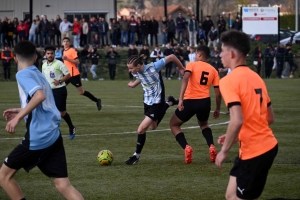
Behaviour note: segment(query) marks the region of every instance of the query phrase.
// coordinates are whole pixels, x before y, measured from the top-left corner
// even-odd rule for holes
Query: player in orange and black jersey
[[[83,89],[80,77],[80,73],[76,66],[76,65],[80,63],[79,58],[78,60],[78,55],[75,49],[70,47],[70,40],[68,37],[64,37],[62,41],[62,45],[64,46],[63,56],[62,58],[65,65],[67,66],[71,76],[72,77],[65,82],[68,85],[70,83],[75,86],[79,94],[87,97],[96,103],[98,110],[99,111],[100,111],[102,107],[101,100],[100,98],[97,98],[89,92]]]
[[[274,120],[274,115],[270,100],[265,83],[258,74],[251,70],[246,64],[246,56],[250,50],[250,41],[249,36],[242,32],[233,30],[225,32],[221,35],[222,51],[220,55],[224,67],[232,69],[231,73],[220,80],[220,89],[226,105],[230,111],[230,121],[226,133],[218,138],[218,143],[223,145],[221,150],[217,155],[215,163],[220,168],[227,156],[229,151],[233,144],[239,141],[239,156],[237,157],[233,167],[230,172],[230,177],[226,193],[226,199],[258,199],[262,192],[267,178],[268,172],[277,154],[278,148],[276,139],[272,131],[269,126]]]
[[[217,152],[213,140],[212,132],[208,124],[208,120],[211,108],[210,89],[211,85],[214,85],[214,88],[216,96],[216,109],[214,112],[214,118],[218,118],[220,113],[221,96],[219,90],[219,80],[218,71],[212,66],[206,62],[210,54],[210,49],[206,46],[198,46],[196,54],[196,62],[190,62],[187,66],[182,81],[179,100],[178,107],[175,112],[170,121],[170,127],[177,141],[184,150],[185,154],[185,163],[192,163],[192,154],[193,150],[191,146],[187,143],[185,136],[181,129],[181,125],[186,122],[196,114],[198,121],[198,123],[207,142],[209,148],[210,156],[210,160],[214,163]]]

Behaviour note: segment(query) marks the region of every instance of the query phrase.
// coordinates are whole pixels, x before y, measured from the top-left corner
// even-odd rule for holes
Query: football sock
[[[21,198],[23,199],[19,199],[22,200],[26,200],[26,198]]]
[[[66,113],[62,118],[65,120],[69,127],[69,129],[73,129],[74,127],[74,125],[73,125],[70,117],[68,113]]]
[[[176,140],[180,145],[184,150],[187,144],[188,144],[186,140],[185,136],[183,132],[181,132],[175,136]]]
[[[97,102],[97,98],[89,92],[87,91],[83,91],[85,92],[81,95],[83,95],[87,97],[92,100],[92,101]]]
[[[140,157],[140,154],[139,154],[135,152],[136,153],[132,154],[138,158]]]
[[[169,105],[167,106],[172,106],[173,104],[173,103],[169,101],[165,103]]]
[[[202,130],[202,133],[205,138],[207,142],[207,145],[210,147],[211,144],[214,144],[213,139],[213,137],[211,129],[208,127]]]
[[[138,154],[140,154],[142,150],[146,140],[146,132],[143,134],[138,134],[138,137],[136,147],[136,151],[134,151]]]

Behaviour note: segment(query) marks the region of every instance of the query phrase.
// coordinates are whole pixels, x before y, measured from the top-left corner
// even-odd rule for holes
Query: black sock
[[[188,146],[188,144],[186,140],[185,136],[183,132],[181,132],[175,136],[176,140],[180,145],[184,150],[187,144]]]
[[[21,200],[26,200],[26,198],[22,198]]]
[[[72,121],[68,113],[66,113],[62,118],[65,120],[69,127],[69,129],[73,129],[74,128],[74,124],[73,126]]]
[[[204,129],[203,128],[202,133],[205,138],[207,142],[207,145],[210,147],[211,144],[214,144],[213,139],[213,137],[211,129],[209,127]]]
[[[90,93],[91,92],[85,91],[83,92],[85,93],[81,94],[87,97],[92,100],[92,101],[97,102],[97,98]]]
[[[146,140],[146,132],[143,134],[138,134],[138,137],[136,147],[136,151],[134,151],[138,154],[140,154],[142,150]]]

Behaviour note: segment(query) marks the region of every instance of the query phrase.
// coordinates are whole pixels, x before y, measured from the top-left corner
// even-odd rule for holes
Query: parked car
[[[297,33],[296,33],[292,36],[284,39],[279,42],[283,44],[286,45],[286,44],[291,42],[292,44],[300,44],[300,32],[299,32]],[[291,41],[292,38],[292,42]]]
[[[257,35],[253,35],[251,36],[251,40],[254,41],[266,43],[273,43],[273,44],[278,42],[278,34],[270,34],[266,35],[258,34]],[[293,35],[293,32],[289,30],[285,29],[280,29],[279,32],[280,36],[280,40],[290,37]]]

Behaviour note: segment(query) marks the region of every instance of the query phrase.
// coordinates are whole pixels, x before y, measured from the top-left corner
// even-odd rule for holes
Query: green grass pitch
[[[97,111],[96,104],[85,97],[79,95],[73,86],[68,86],[68,104],[67,109],[77,129],[77,134],[74,140],[68,141],[68,129],[66,123],[62,121],[61,126],[68,163],[69,177],[72,183],[82,194],[88,200],[106,199],[111,200],[129,199],[134,200],[144,199],[155,200],[180,199],[223,200],[229,177],[229,171],[238,152],[237,144],[232,148],[222,170],[217,169],[214,163],[209,162],[208,148],[199,128],[195,117],[183,126],[188,142],[194,149],[194,160],[192,164],[185,164],[183,151],[169,129],[168,123],[176,107],[170,107],[164,119],[156,130],[147,132],[147,139],[138,164],[133,166],[128,166],[123,162],[135,151],[136,135],[137,127],[144,117],[143,113],[142,92],[141,85],[134,89],[127,87],[128,81],[95,81],[83,82],[84,88],[102,99],[103,106],[101,112]],[[265,189],[260,199],[282,198],[300,198],[300,79],[271,79],[266,81],[273,107],[275,111],[275,122],[271,126],[279,142],[279,152],[269,175]],[[40,172],[37,167],[27,174],[22,168],[14,177],[20,185],[27,199],[33,200],[38,199],[50,200],[63,199],[61,195],[57,192],[51,180]],[[5,131],[6,120],[2,117],[0,121],[0,160],[4,160],[9,153],[21,140],[25,132],[25,125],[22,121],[17,128],[17,134],[11,135]],[[16,82],[0,82],[0,107],[1,112],[8,108],[20,106]],[[219,119],[212,119],[212,114],[209,121],[213,132],[215,144],[219,135],[225,133],[227,126],[221,123],[229,121],[229,115],[222,114]],[[114,157],[114,162],[109,166],[100,166],[96,158],[99,151],[104,149],[112,150]],[[179,96],[180,80],[165,81],[166,95]],[[4,191],[0,188],[0,200],[7,200],[8,198]],[[215,99],[212,89],[212,110],[215,109]],[[222,102],[222,112],[228,111]],[[219,151],[220,146],[216,145]]]

